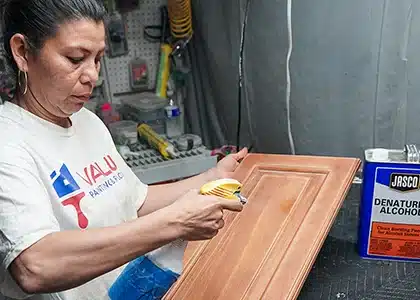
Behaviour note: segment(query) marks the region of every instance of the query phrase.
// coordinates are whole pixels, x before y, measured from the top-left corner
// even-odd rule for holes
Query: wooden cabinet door
[[[234,177],[243,183],[243,195],[249,199],[241,213],[225,212],[225,226],[213,240],[190,243],[186,255],[184,272],[165,297],[166,300],[194,300],[221,299],[225,300],[248,299],[271,299],[275,300],[296,299],[324,241],[360,164],[358,159],[347,158],[249,154],[238,167]]]

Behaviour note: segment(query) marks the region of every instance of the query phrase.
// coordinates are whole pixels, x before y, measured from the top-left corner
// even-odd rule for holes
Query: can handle
[[[405,146],[405,150],[407,162],[418,163],[420,162],[420,156],[419,151],[416,146],[417,145],[412,144],[408,144],[406,145]]]

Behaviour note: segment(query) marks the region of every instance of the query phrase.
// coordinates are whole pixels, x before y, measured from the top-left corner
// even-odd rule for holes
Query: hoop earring
[[[28,81],[27,72],[23,72],[20,70],[18,70],[18,84],[21,90],[22,90],[21,75],[22,72],[24,75],[25,80],[25,84],[23,94],[24,96],[27,92],[28,88]]]

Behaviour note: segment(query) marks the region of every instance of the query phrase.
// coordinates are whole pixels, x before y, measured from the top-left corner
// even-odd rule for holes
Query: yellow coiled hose
[[[170,23],[171,35],[176,39],[187,39],[191,37],[193,33],[192,20],[192,15],[191,0],[168,0],[168,12]]]

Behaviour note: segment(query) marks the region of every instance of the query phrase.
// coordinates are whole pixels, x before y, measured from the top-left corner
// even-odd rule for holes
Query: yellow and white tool
[[[228,179],[221,179],[209,182],[205,184],[201,187],[200,192],[203,195],[212,195],[231,200],[239,200],[243,204],[247,203],[247,199],[240,194],[242,185],[238,180],[232,179],[226,178]]]
[[[155,132],[150,126],[144,123],[140,125],[139,125],[137,129],[140,137],[146,140],[150,146],[154,148],[166,159],[175,158],[176,154],[174,146],[168,141]]]

